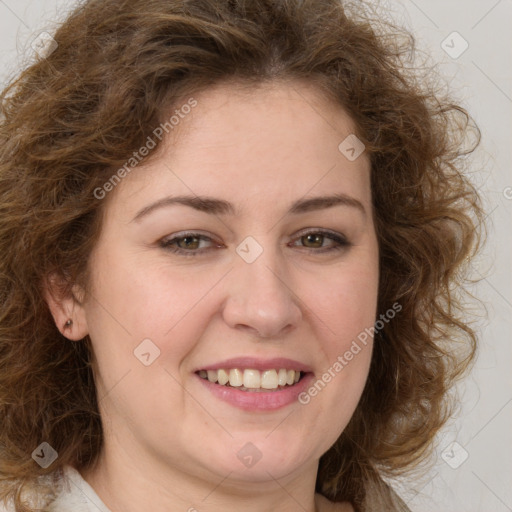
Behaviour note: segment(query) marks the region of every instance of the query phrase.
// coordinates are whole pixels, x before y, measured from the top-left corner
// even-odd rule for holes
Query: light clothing
[[[46,509],[46,512],[111,512],[102,501],[91,486],[86,482],[78,471],[69,465],[64,470],[64,477],[62,481],[62,489],[56,500],[51,503]]]
[[[57,498],[44,508],[44,498],[38,496],[32,496],[24,499],[29,499],[29,505],[45,512],[111,512],[102,501],[91,486],[86,482],[78,471],[69,465],[63,468],[63,475],[58,481],[56,490]],[[7,506],[2,503],[0,505],[0,512],[14,512],[14,505],[12,502]],[[42,477],[41,480],[49,484],[49,479]]]
[[[63,473],[63,477],[59,482],[58,495],[56,499],[44,509],[44,512],[111,512],[102,501],[91,486],[86,482],[78,471],[70,466],[65,466]],[[410,512],[410,510],[395,492],[389,487],[393,504],[391,508],[385,508],[386,511],[392,510],[394,512]],[[371,492],[367,497],[365,511],[376,511],[383,512],[378,495],[373,495],[373,497]],[[325,498],[320,497],[320,502],[326,511],[331,510],[339,510],[340,505],[328,502]],[[0,503],[0,512],[13,512],[14,508],[5,508]]]

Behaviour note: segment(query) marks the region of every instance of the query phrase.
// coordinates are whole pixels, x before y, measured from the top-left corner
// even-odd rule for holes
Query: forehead
[[[293,82],[263,84],[251,90],[232,84],[218,85],[193,96],[195,108],[183,110],[178,123],[163,140],[156,156],[146,163],[142,163],[121,183],[129,197],[139,202],[158,194],[171,193],[223,196],[243,208],[249,198],[270,201],[288,199],[288,203],[309,191],[318,193],[341,192],[359,196],[360,201],[369,200],[369,161],[364,153],[353,162],[340,150],[340,144],[355,133],[354,123],[340,105],[328,99],[322,91],[308,84]],[[176,114],[178,103],[168,115]],[[182,98],[182,104],[189,103],[190,98]],[[343,190],[332,190],[337,187]]]
[[[343,138],[356,131],[353,121],[339,103],[334,102],[319,88],[309,83],[301,81],[263,82],[250,90],[247,84],[229,83],[218,84],[194,96],[197,105],[188,115],[183,116],[178,126],[172,130],[166,139],[177,151],[183,145],[203,146],[209,144],[222,144],[240,147],[259,147],[271,146],[277,149],[281,147],[293,147],[298,150],[314,146],[308,142],[315,142],[318,149],[324,149],[317,139],[325,136],[329,131],[331,137]],[[191,98],[182,98],[178,105],[186,103]],[[273,138],[277,132],[281,136],[277,139]],[[208,149],[214,150],[215,146]]]

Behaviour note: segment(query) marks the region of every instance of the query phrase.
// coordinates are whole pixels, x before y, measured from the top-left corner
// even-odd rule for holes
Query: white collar
[[[91,486],[86,482],[78,471],[71,466],[64,467],[64,476],[61,482],[62,484],[61,490],[58,496],[49,506],[46,510],[50,512],[111,512],[102,501]]]

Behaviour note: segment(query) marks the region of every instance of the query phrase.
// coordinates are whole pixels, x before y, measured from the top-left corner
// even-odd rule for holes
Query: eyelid
[[[214,236],[209,233],[198,230],[185,230],[181,231],[171,234],[173,235],[168,235],[162,238],[161,241],[168,241],[183,238],[189,236],[208,238],[214,240]]]
[[[160,239],[158,242],[161,246],[165,246],[171,243],[184,238],[189,237],[197,238],[201,240],[209,241],[213,244],[218,246],[223,245],[219,242],[210,234],[206,234],[202,232],[198,231],[185,231],[181,232],[178,232]],[[200,252],[198,251],[187,251],[183,250],[183,252],[191,253],[194,252]]]
[[[343,233],[324,228],[308,227],[310,228],[305,228],[297,232],[294,236],[294,238],[299,238],[306,235],[311,234],[316,234],[327,235],[330,237],[341,239],[345,242],[349,243],[348,239]]]

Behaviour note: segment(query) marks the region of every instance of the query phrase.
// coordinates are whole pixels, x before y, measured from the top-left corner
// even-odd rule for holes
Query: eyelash
[[[195,232],[187,232],[169,239],[162,239],[159,243],[162,248],[169,252],[187,257],[194,257],[208,252],[213,248],[204,249],[188,250],[172,247],[170,246],[178,241],[189,237],[196,238],[200,240],[213,241],[211,238]],[[337,243],[336,245],[326,248],[315,249],[305,248],[306,251],[311,254],[316,253],[327,253],[346,249],[352,245],[344,236],[327,230],[320,229],[318,230],[311,230],[300,234],[295,240],[299,240],[303,237],[310,235],[321,235]]]

